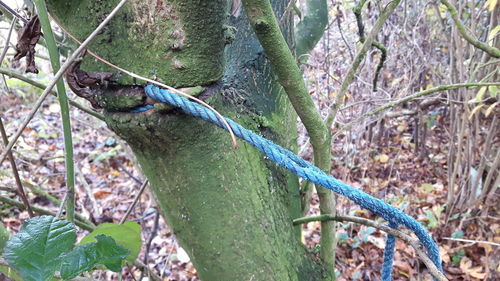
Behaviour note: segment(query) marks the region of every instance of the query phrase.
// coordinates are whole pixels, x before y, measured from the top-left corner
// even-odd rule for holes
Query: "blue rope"
[[[395,236],[388,234],[385,249],[384,248],[383,266],[381,274],[381,279],[384,280],[392,280],[392,269],[393,263],[396,238]],[[390,227],[396,229],[397,229],[397,225],[392,223],[390,223]]]
[[[271,160],[280,166],[285,168],[294,174],[306,180],[329,189],[350,199],[362,207],[381,217],[387,221],[392,228],[396,228],[401,224],[412,230],[424,246],[428,255],[438,269],[442,272],[441,262],[438,249],[434,241],[421,224],[398,209],[380,199],[371,196],[358,189],[344,183],[327,174],[318,168],[299,157],[290,151],[262,137],[251,131],[244,128],[230,119],[225,118],[235,135],[244,140],[266,155]],[[224,124],[215,113],[203,106],[153,85],[146,85],[145,90],[146,94],[153,99],[179,108],[185,114],[201,118],[218,126],[227,130]],[[392,263],[393,259],[395,242],[395,237],[389,234],[384,252],[384,262],[382,272],[382,280],[387,281],[391,280]],[[142,112],[154,107],[150,105],[133,109],[131,112]]]

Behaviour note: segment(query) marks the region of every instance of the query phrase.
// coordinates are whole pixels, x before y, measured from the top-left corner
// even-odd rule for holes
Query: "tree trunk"
[[[238,149],[232,148],[228,133],[201,120],[181,114],[173,110],[154,110],[136,114],[105,111],[108,126],[130,145],[151,184],[152,191],[168,224],[192,260],[202,280],[321,280],[324,273],[321,263],[308,255],[299,238],[300,228],[292,226],[292,219],[300,216],[300,196],[297,178],[268,160],[254,148],[240,140]],[[175,87],[188,87],[203,86],[207,89],[199,96],[224,115],[289,149],[296,151],[296,117],[283,90],[275,81],[272,69],[252,31],[244,12],[231,14],[231,4],[226,0],[199,1],[189,0],[131,0],[96,40],[88,48],[117,65]],[[49,11],[68,30],[82,40],[90,33],[118,1],[68,0],[48,0]],[[87,71],[112,71],[88,56],[81,67]],[[293,40],[292,23],[288,18],[281,27],[289,43]],[[279,19],[287,4],[288,0],[273,0],[273,6]],[[133,84],[133,79],[121,76],[117,81],[122,85]]]

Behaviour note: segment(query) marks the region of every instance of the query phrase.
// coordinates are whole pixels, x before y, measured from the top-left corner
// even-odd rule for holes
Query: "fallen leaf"
[[[439,247],[439,253],[441,258],[444,263],[449,263],[450,261],[450,257],[448,253],[449,246],[445,245]]]
[[[386,154],[380,154],[378,158],[379,162],[383,163],[387,163],[389,160],[389,156]]]
[[[93,193],[93,196],[97,199],[101,199],[111,194],[112,193],[106,190],[101,190],[103,189],[99,190]]]

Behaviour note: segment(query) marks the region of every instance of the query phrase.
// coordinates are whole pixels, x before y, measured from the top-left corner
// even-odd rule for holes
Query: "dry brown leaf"
[[[35,47],[41,35],[41,25],[39,19],[37,15],[34,15],[28,22],[19,32],[19,37],[18,42],[16,46],[16,53],[12,61],[14,63],[19,62],[20,58],[26,57],[26,73],[38,73],[38,70],[35,64]]]

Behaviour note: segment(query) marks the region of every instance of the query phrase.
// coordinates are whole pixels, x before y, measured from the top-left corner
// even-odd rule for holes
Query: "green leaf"
[[[127,221],[123,224],[107,223],[100,224],[96,229],[86,236],[80,241],[80,244],[83,244],[95,242],[95,236],[102,234],[110,236],[119,244],[127,248],[130,252],[130,254],[127,258],[127,260],[133,262],[137,257],[140,251],[141,247],[141,229],[140,225],[134,222]]]
[[[54,274],[59,268],[63,254],[69,252],[73,247],[76,240],[76,232],[75,227],[72,223],[49,216],[40,216],[25,221],[18,233],[14,235],[5,248],[4,257],[10,266],[16,270],[25,281],[40,281],[51,280]]]
[[[112,237],[104,235],[98,235],[95,237],[98,242],[96,243],[96,247],[99,259],[98,263],[105,265],[108,269],[115,272],[119,272],[121,269],[123,260],[129,256],[130,252],[127,248],[121,245],[118,245]]]
[[[428,228],[433,228],[438,226],[439,224],[439,222],[437,218],[431,210],[426,210],[426,216],[429,222],[428,226],[430,227]]]
[[[460,229],[456,230],[456,231],[452,233],[451,237],[454,238],[463,238],[464,232],[461,230]]]
[[[496,86],[489,86],[488,89],[490,96],[490,97],[495,98],[496,98],[498,94],[500,91],[500,89]]]
[[[486,92],[487,88],[488,87],[481,87],[476,94],[475,98],[472,99],[467,102],[469,103],[478,103],[482,101]]]
[[[421,187],[424,191],[429,192],[433,191],[434,190],[434,186],[431,184],[425,183],[421,185]]]
[[[104,265],[110,270],[118,273],[121,269],[123,261],[130,253],[125,247],[116,244],[115,240],[111,236],[101,235],[95,236],[96,242],[80,245],[78,246],[64,257],[64,260],[61,266],[61,277],[66,280],[71,279],[93,268],[98,264]]]
[[[93,268],[97,263],[97,253],[95,249],[95,243],[89,243],[91,244],[80,245],[76,246],[73,250],[65,256],[61,266],[61,277],[66,280],[71,279],[79,275],[84,272]]]

